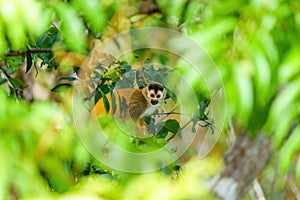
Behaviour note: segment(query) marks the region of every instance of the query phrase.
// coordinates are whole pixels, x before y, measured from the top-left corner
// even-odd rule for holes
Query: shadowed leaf
[[[53,92],[64,92],[68,90],[72,85],[67,83],[61,83],[63,84],[59,84],[55,86],[55,87],[50,90]]]

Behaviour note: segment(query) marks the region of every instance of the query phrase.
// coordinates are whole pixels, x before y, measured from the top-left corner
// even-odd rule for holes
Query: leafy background
[[[101,1],[95,0],[84,1],[78,0],[66,1],[0,0],[0,131],[1,152],[0,181],[0,197],[13,199],[52,198],[61,198],[132,199],[212,199],[218,197],[232,199],[275,199],[299,199],[300,167],[299,85],[300,61],[299,31],[300,27],[300,4],[298,0],[250,1],[230,0],[226,1],[176,0],[178,1],[158,0]],[[104,166],[92,157],[82,145],[73,125],[71,104],[72,84],[74,80],[71,75],[77,73],[83,60],[98,42],[117,33],[131,29],[150,26],[170,28],[179,31],[193,39],[204,48],[216,64],[223,77],[226,93],[226,122],[221,137],[212,152],[203,161],[193,157],[180,165],[180,171],[174,167],[147,174],[128,174],[115,171]],[[234,193],[224,194],[224,188],[229,186],[224,184],[219,187],[223,178],[227,178],[231,186],[238,183],[240,187],[234,188]]]

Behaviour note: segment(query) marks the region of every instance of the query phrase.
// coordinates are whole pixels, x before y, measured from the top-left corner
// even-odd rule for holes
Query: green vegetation
[[[300,196],[300,129],[299,121],[300,83],[300,2],[296,0],[253,1],[237,0],[220,1],[186,0],[131,0],[127,1],[95,0],[84,1],[78,0],[65,1],[55,0],[0,0],[0,160],[0,199],[64,198],[87,197],[98,199],[214,199],[218,196],[234,199],[256,199],[262,195],[267,199],[294,199]],[[129,151],[151,151],[169,143],[168,135],[178,136],[188,129],[195,135],[197,125],[208,131],[212,138],[221,136],[212,150],[205,158],[199,160],[197,155],[199,148],[192,145],[183,157],[150,173],[129,173],[118,171],[97,159],[83,141],[74,124],[73,92],[78,81],[85,81],[87,77],[89,81],[83,89],[82,99],[89,112],[97,100],[103,98],[107,110],[115,108],[108,106],[105,95],[112,92],[121,82],[122,86],[143,88],[149,81],[158,81],[169,85],[166,100],[169,104],[183,102],[178,108],[195,112],[188,116],[173,110],[174,119],[167,119],[165,123],[157,124],[150,118],[145,118],[148,133],[157,133],[146,139],[137,139],[123,134],[111,125],[110,117],[99,121],[111,134],[112,140]],[[192,39],[207,52],[222,76],[223,84],[215,79],[210,70],[201,78],[190,71],[188,62],[171,52],[155,50],[134,50],[116,59],[100,53],[95,47],[107,39],[121,32],[144,27],[160,27],[177,31]],[[226,113],[224,126],[221,131],[214,126],[218,118],[210,115],[215,95],[226,97]],[[233,188],[235,193],[224,194],[219,186],[223,178],[228,178],[230,185],[239,184],[239,188]],[[184,83],[190,87],[185,93],[176,94],[175,87],[179,76],[183,76],[188,80]],[[204,82],[210,79],[220,93],[211,94]],[[82,74],[83,66],[93,66],[92,73]],[[178,41],[177,45],[183,50],[189,49],[186,43]],[[84,134],[90,135],[95,129],[86,125]],[[188,55],[203,56],[202,52],[188,51]],[[173,67],[157,67],[151,62]],[[192,91],[198,108],[193,107]],[[163,35],[158,35],[153,38],[164,41]],[[123,43],[119,43],[119,49],[125,48]],[[211,61],[203,59],[203,66]],[[189,122],[185,127],[184,118]],[[166,106],[165,111],[171,109]]]

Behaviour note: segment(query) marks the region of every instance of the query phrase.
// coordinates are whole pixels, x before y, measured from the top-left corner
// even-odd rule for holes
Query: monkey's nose
[[[158,102],[158,100],[153,100],[152,98],[151,103],[152,105],[156,105]]]

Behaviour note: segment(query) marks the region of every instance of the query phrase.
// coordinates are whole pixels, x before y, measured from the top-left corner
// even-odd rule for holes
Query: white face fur
[[[165,97],[165,91],[163,87],[160,83],[155,82],[150,84],[147,87],[147,96],[149,100],[150,98],[150,102],[152,106],[159,104],[160,104]]]
[[[145,97],[150,104],[151,106],[148,107],[142,115],[141,117],[148,116],[152,115],[158,108],[165,97],[165,91],[163,87],[160,83],[154,82],[152,83],[150,83],[147,87],[143,89],[143,93]]]

